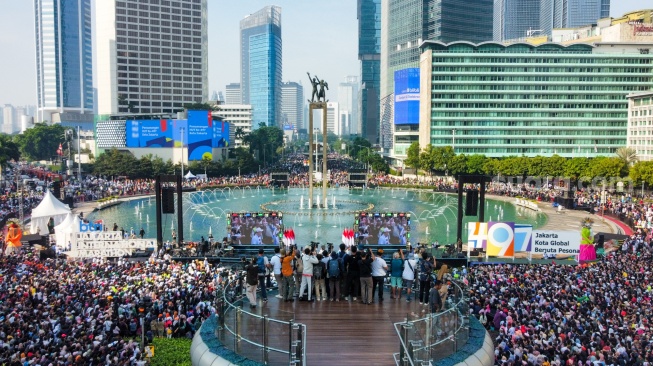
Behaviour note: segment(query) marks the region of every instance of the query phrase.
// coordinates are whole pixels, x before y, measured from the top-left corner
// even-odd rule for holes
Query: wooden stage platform
[[[276,291],[269,292],[268,303],[262,303],[259,296],[257,309],[250,310],[249,301],[244,301],[243,310],[285,321],[292,320],[306,325],[306,348],[307,365],[395,365],[393,353],[399,352],[400,346],[399,338],[394,327],[394,322],[403,322],[410,313],[411,319],[422,318],[429,307],[420,304],[413,299],[409,304],[404,296],[399,299],[390,299],[389,289],[385,291],[383,302],[379,303],[377,297],[371,305],[362,304],[360,298],[355,302],[345,301],[316,301],[311,303],[303,301],[285,302],[275,297]],[[242,332],[253,341],[262,345],[262,320],[242,314],[239,326]],[[289,349],[288,325],[270,323],[269,338],[270,346],[281,349]],[[263,360],[262,350],[241,340],[237,353],[259,362]],[[275,352],[269,352],[269,361],[271,365],[287,365],[289,360],[288,355]],[[230,349],[235,351],[233,336],[227,331],[221,331],[221,341]],[[229,311],[225,318],[225,325],[232,329],[235,324],[235,311]]]

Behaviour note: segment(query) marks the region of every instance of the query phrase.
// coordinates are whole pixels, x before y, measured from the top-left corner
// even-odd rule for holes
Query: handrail
[[[418,319],[411,320],[407,317],[405,321],[395,323],[394,326],[400,341],[400,353],[394,354],[396,362],[400,365],[416,365],[414,358],[416,353],[424,351],[428,352],[429,361],[432,361],[432,348],[450,341],[454,342],[455,350],[463,346],[463,344],[457,345],[457,338],[465,329],[469,329],[469,324],[465,320],[466,314],[462,311],[461,307],[467,304],[466,294],[457,281],[450,281],[454,287],[454,296],[458,299],[445,304],[448,308],[438,313],[430,314]],[[435,337],[430,332],[433,322],[446,316],[455,316],[455,325],[452,332],[443,338]],[[415,324],[425,323],[427,327],[426,335],[416,330]],[[409,329],[415,330],[414,341],[409,335]]]
[[[222,291],[222,301],[225,306],[219,307],[223,321],[223,328],[233,336],[235,342],[243,341],[263,350],[264,356],[264,363],[267,363],[268,356],[267,355],[270,351],[275,352],[289,356],[289,365],[306,365],[306,325],[301,323],[296,323],[293,318],[289,321],[285,321],[263,315],[259,315],[248,311],[241,308],[238,304],[243,302],[245,295],[236,295],[231,303],[228,297],[229,289],[236,290],[241,281],[244,282],[244,277],[240,274],[236,274],[235,278],[229,280],[224,286],[224,291]],[[235,310],[238,316],[244,314],[255,319],[259,319],[264,322],[262,331],[263,333],[264,344],[261,344],[249,338],[238,330],[239,321],[236,317],[234,330],[224,320],[225,314],[230,310]],[[267,335],[269,331],[267,323],[270,322],[285,325],[289,327],[289,349],[283,349],[272,347],[267,344],[268,339]],[[299,351],[293,351],[293,346],[297,347]],[[296,329],[296,335],[292,331]],[[233,350],[237,353],[237,349]]]

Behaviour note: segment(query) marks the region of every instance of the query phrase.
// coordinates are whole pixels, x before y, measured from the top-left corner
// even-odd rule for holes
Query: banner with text
[[[559,254],[564,255],[578,255],[580,252],[580,246],[581,238],[580,231],[550,231],[534,230],[532,242],[533,254],[546,254],[555,255]]]
[[[497,256],[510,257],[514,256],[515,232],[515,226],[514,222],[489,222],[487,232],[487,256]]]

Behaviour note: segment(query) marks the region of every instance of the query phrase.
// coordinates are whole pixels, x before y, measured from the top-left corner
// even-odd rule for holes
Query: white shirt
[[[408,280],[414,280],[414,271],[416,268],[417,264],[417,260],[413,259],[410,259],[405,261],[404,270],[402,276],[403,279]],[[411,265],[412,267],[412,271],[410,267]],[[410,266],[409,265],[410,262]]]
[[[273,265],[273,274],[276,275],[281,275],[281,259],[280,254],[275,254],[271,259],[270,263]]]
[[[377,256],[375,259],[372,263],[372,276],[375,277],[382,277],[386,276],[387,272],[387,265],[386,261],[382,258]]]
[[[262,237],[260,235],[256,234],[252,237],[252,245],[262,245]]]
[[[379,239],[379,245],[388,245],[389,243],[389,235],[388,235],[384,233],[384,234],[381,235]]]

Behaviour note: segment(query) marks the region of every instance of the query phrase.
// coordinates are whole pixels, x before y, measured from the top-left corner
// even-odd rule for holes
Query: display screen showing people
[[[263,213],[232,213],[228,215],[227,221],[229,233],[229,238],[232,245],[274,245],[278,246],[281,239],[281,233],[283,233],[283,214],[279,212],[267,212]]]
[[[356,218],[355,226],[359,227],[356,233],[358,243],[362,244],[385,245],[405,245],[410,237],[410,214],[404,213],[373,213],[361,212]]]

